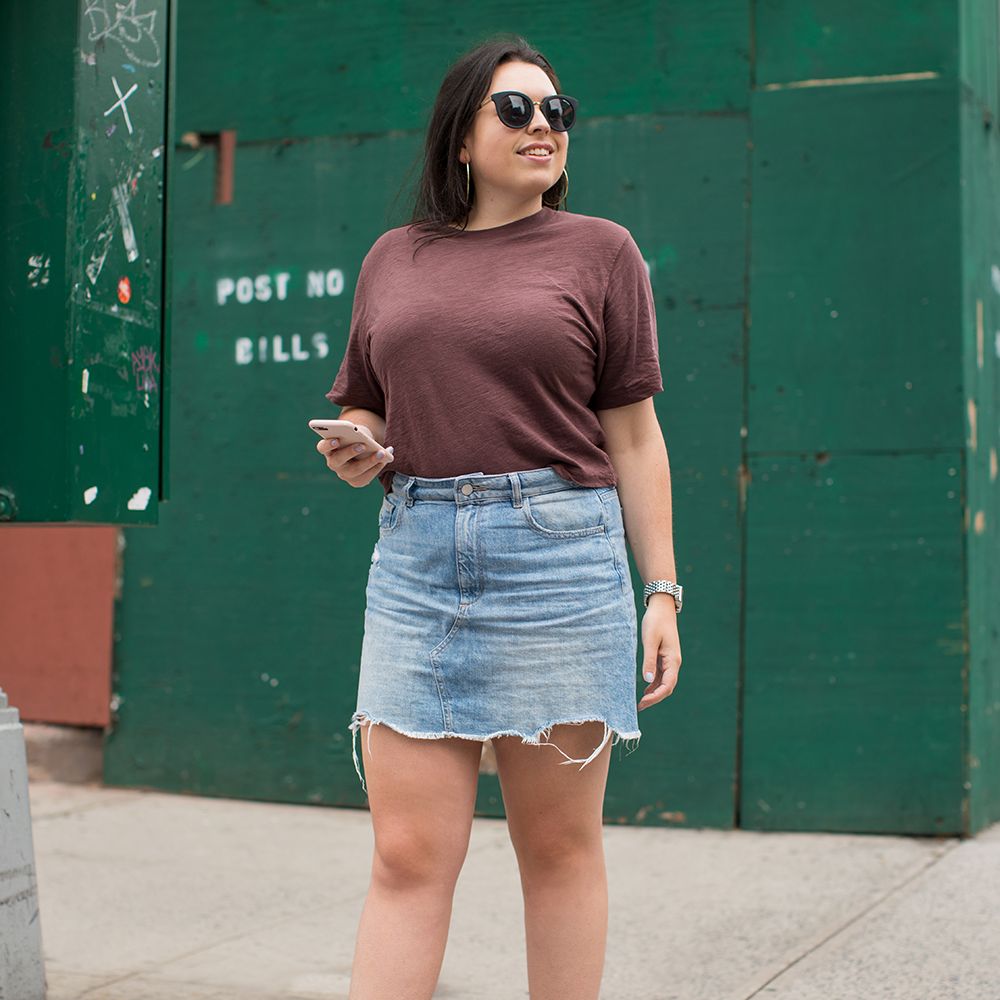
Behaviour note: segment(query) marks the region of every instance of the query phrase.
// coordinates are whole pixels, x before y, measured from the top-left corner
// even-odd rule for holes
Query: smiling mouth
[[[521,152],[516,155],[526,158],[544,160],[552,158],[554,154],[550,151],[546,151],[544,152],[541,151],[537,152]]]

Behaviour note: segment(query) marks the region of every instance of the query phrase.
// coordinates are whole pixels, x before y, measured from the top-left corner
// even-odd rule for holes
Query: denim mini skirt
[[[493,737],[516,735],[525,743],[552,746],[566,759],[558,763],[587,765],[607,743],[640,739],[637,715],[637,619],[620,502],[616,486],[586,487],[573,484],[548,467],[497,474],[471,473],[449,478],[423,478],[395,472],[378,514],[378,531],[366,587],[366,606],[356,710],[350,724],[354,765],[366,792],[355,743],[360,725],[371,721],[418,739],[460,738],[484,742]],[[555,724],[604,721],[604,737],[587,758],[571,758],[547,738]],[[367,727],[369,753],[374,725]]]

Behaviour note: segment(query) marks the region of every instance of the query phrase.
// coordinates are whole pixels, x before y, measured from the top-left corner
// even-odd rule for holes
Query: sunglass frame
[[[484,107],[492,101],[495,105],[498,118],[506,127],[516,129],[523,129],[534,120],[534,107],[540,107],[546,120],[554,131],[567,132],[575,125],[579,103],[577,99],[564,94],[555,94],[545,97],[540,101],[533,101],[527,94],[514,90],[507,90],[493,93],[479,107]],[[505,121],[501,113],[499,99],[511,95],[516,95],[532,106],[532,112],[527,121],[520,125],[513,125]],[[554,97],[569,103],[574,115],[569,125],[564,128],[558,127],[547,112],[544,102],[551,101]]]

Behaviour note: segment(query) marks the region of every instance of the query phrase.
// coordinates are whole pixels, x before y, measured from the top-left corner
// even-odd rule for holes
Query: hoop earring
[[[470,192],[470,188],[471,170],[469,161],[466,162],[467,174],[466,204],[470,203],[469,202]]]
[[[566,182],[564,191],[557,204],[564,202],[567,198],[569,185],[568,173],[564,167],[563,173],[566,178]]]

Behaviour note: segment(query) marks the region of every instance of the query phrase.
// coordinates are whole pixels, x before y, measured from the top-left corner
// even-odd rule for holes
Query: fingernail
[[[375,456],[379,459],[383,459],[385,453],[381,450],[377,452],[377,456]]]
[[[648,672],[643,674],[644,678],[647,682],[651,682],[653,679],[653,674]]]
[[[359,443],[354,446],[354,450],[358,452],[360,452],[364,450],[364,445],[360,443]]]

